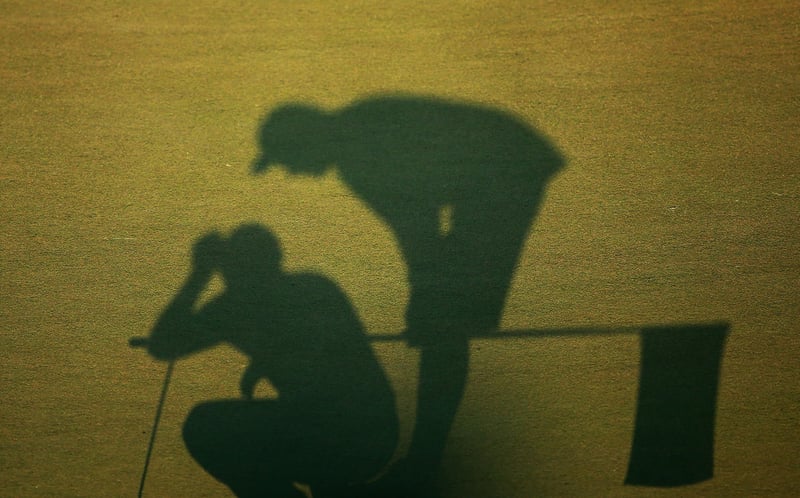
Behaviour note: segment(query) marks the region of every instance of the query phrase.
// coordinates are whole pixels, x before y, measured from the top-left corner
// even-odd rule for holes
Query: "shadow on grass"
[[[320,176],[335,166],[340,178],[393,230],[408,270],[410,289],[403,340],[420,349],[416,420],[408,453],[389,466],[397,443],[397,418],[393,393],[346,296],[330,281],[315,275],[290,275],[282,270],[279,244],[264,226],[243,225],[228,239],[212,232],[195,244],[193,268],[184,286],[159,319],[147,344],[154,357],[170,361],[227,341],[251,358],[241,382],[242,399],[207,402],[194,407],[183,428],[187,449],[206,470],[240,496],[304,496],[293,484],[307,483],[315,497],[436,497],[436,478],[451,427],[464,391],[469,370],[469,338],[496,332],[521,250],[543,199],[547,184],[565,163],[553,145],[515,116],[493,108],[426,97],[395,95],[366,99],[332,112],[304,104],[288,104],[275,109],[262,122],[257,136],[261,152],[251,167],[255,175],[277,165],[294,174]],[[688,397],[673,394],[668,380],[644,382],[668,365],[646,360],[642,385],[657,396],[667,393],[673,407],[714,399],[715,391],[693,391]],[[645,467],[679,465],[646,449],[662,442],[657,437],[642,436],[634,440],[634,454]],[[226,288],[222,295],[198,310],[194,306],[214,272],[222,274]],[[280,392],[276,400],[251,400],[254,385],[264,377]],[[646,340],[645,356],[654,357],[670,345]],[[643,484],[651,477],[632,465],[628,482]],[[713,411],[709,428],[707,416],[697,430],[713,434]],[[697,375],[717,374],[712,361]],[[640,406],[640,415],[658,417],[656,413]],[[637,434],[647,434],[650,426],[637,424]]]
[[[347,483],[364,481],[383,469],[395,450],[398,426],[394,397],[388,381],[346,296],[335,284],[319,276],[307,274],[288,274],[282,270],[280,244],[269,231],[258,225],[242,225],[227,239],[213,232],[195,243],[192,270],[184,285],[158,320],[148,341],[148,352],[158,359],[180,358],[226,341],[247,356],[250,362],[239,383],[242,399],[206,402],[195,407],[185,422],[183,433],[185,444],[196,461],[239,496],[303,496],[292,484],[299,481],[313,486],[316,494],[342,494],[337,488]],[[217,271],[225,282],[225,291],[200,309],[193,309],[201,294]],[[266,378],[280,394],[275,400],[253,400],[256,383]]]

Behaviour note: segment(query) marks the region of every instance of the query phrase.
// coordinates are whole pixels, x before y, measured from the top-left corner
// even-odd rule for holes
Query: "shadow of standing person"
[[[239,385],[243,399],[204,402],[194,407],[184,424],[183,433],[188,451],[205,470],[229,487],[238,496],[303,497],[294,483],[308,484],[316,498],[343,496],[346,488],[372,478],[387,464],[396,447],[398,426],[394,397],[388,380],[368,344],[363,328],[344,293],[331,282],[317,275],[285,273],[281,267],[281,253],[277,240],[260,225],[242,225],[226,240],[214,232],[202,238],[194,245],[192,270],[184,285],[159,318],[147,342],[149,353],[160,360],[172,360],[199,352],[225,341],[246,355],[250,360]],[[226,290],[197,310],[199,297],[216,271],[221,274]],[[256,383],[267,378],[278,391],[277,399],[253,400]]]
[[[408,454],[375,485],[372,495],[415,497],[430,489],[440,463],[446,441],[464,391],[468,373],[470,336],[497,329],[517,262],[549,180],[564,164],[555,148],[516,117],[496,109],[426,97],[407,95],[388,95],[365,99],[336,111],[327,111],[306,104],[287,104],[272,111],[261,124],[258,137],[261,154],[251,166],[256,174],[277,163],[295,174],[318,176],[335,165],[342,180],[394,231],[408,270],[410,297],[406,312],[406,339],[421,350],[415,426]]]

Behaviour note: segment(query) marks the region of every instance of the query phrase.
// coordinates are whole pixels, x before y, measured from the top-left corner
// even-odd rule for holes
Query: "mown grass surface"
[[[334,109],[371,94],[399,91],[475,102],[513,112],[553,140],[569,163],[550,187],[519,264],[503,318],[503,328],[679,323],[723,319],[733,324],[722,367],[717,423],[716,474],[713,480],[674,491],[623,486],[634,416],[639,347],[635,337],[476,341],[467,393],[444,464],[442,481],[446,496],[782,496],[793,494],[798,476],[798,310],[800,179],[798,16],[797,2],[720,1],[707,3],[595,2],[576,7],[543,2],[411,2],[156,2],[0,2],[0,243],[3,407],[0,411],[0,494],[7,496],[133,496],[138,484],[164,367],[126,346],[128,337],[144,335],[188,271],[190,243],[210,229],[229,230],[247,220],[268,225],[282,240],[288,268],[323,273],[343,286],[370,333],[401,331],[408,292],[403,262],[391,231],[332,173],[321,180],[292,177],[279,170],[262,177],[248,176],[259,120],[279,103],[305,101]],[[224,347],[177,364],[145,490],[148,496],[225,496],[226,491],[191,460],[180,439],[180,426],[188,410],[201,400],[234,396],[244,359]],[[396,387],[406,440],[413,416],[416,352],[399,343],[375,347]]]

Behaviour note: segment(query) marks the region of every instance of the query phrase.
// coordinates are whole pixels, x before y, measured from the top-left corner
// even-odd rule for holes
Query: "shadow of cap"
[[[272,164],[271,160],[264,154],[262,153],[253,160],[250,165],[250,173],[254,175],[265,172]]]

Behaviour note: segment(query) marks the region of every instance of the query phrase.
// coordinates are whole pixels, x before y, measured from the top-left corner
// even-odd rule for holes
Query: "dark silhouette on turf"
[[[211,233],[196,243],[192,275],[159,320],[150,339],[142,342],[156,358],[171,360],[226,341],[252,359],[240,382],[243,399],[207,402],[194,407],[184,426],[184,440],[196,461],[240,496],[303,497],[294,484],[307,483],[315,498],[429,498],[437,496],[435,482],[451,428],[467,383],[470,338],[584,336],[638,332],[642,338],[642,365],[636,417],[626,484],[676,487],[710,478],[713,474],[714,425],[719,367],[729,326],[726,322],[687,324],[496,332],[518,259],[550,181],[564,164],[553,145],[511,114],[481,106],[424,97],[395,95],[370,98],[332,112],[304,104],[285,104],[267,115],[259,130],[260,155],[252,165],[257,174],[276,164],[295,174],[318,176],[335,167],[341,179],[393,230],[407,266],[410,288],[403,338],[421,351],[416,416],[409,452],[389,466],[397,446],[398,424],[393,394],[346,296],[330,282],[318,276],[286,274],[281,268],[278,244],[265,228],[243,225],[227,240]],[[226,292],[196,311],[197,299],[216,270],[225,278]],[[255,384],[262,378],[268,378],[280,393],[276,400],[251,400]],[[169,368],[154,426],[153,437],[169,377]]]
[[[193,409],[184,424],[183,433],[187,449],[203,468],[241,497],[304,497],[294,483],[308,484],[316,498],[348,496],[346,490],[375,476],[389,462],[397,443],[398,423],[394,397],[384,372],[374,356],[361,325],[344,293],[330,281],[312,274],[288,274],[281,269],[281,252],[277,241],[263,226],[243,225],[227,239],[214,232],[203,237],[194,246],[192,268],[186,282],[159,318],[146,344],[151,355],[162,360],[174,360],[228,342],[251,360],[240,381],[242,399],[204,402]],[[216,271],[224,278],[225,292],[196,310],[199,297]],[[262,377],[269,380],[278,392],[278,399],[253,400],[254,387]]]
[[[318,176],[335,166],[344,182],[394,231],[408,270],[411,297],[406,310],[406,339],[421,350],[416,422],[409,452],[375,487],[374,494],[417,496],[430,487],[441,460],[447,437],[465,388],[469,359],[469,337],[497,329],[517,262],[549,181],[563,165],[563,159],[549,142],[512,114],[482,106],[424,97],[395,95],[370,98],[332,112],[304,104],[287,104],[272,111],[262,123],[258,139],[262,155],[253,163],[253,172],[260,173],[272,165],[284,166],[291,173]]]

